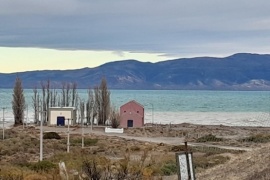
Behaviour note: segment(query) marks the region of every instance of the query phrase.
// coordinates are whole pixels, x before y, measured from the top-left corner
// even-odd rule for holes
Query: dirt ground
[[[83,138],[97,139],[99,140],[97,145],[89,147],[85,147],[85,151],[94,154],[101,155],[113,160],[119,160],[123,158],[128,150],[130,160],[140,160],[147,149],[148,160],[154,158],[156,163],[162,163],[160,162],[175,159],[175,153],[183,150],[184,142],[188,142],[189,150],[194,151],[193,155],[197,165],[195,172],[199,179],[207,179],[213,177],[214,171],[210,170],[216,168],[216,172],[221,171],[217,169],[221,163],[224,168],[227,162],[231,166],[231,162],[235,163],[235,159],[240,162],[245,163],[240,159],[244,157],[245,152],[252,153],[259,148],[265,148],[265,143],[255,143],[251,141],[242,141],[242,139],[257,135],[270,135],[270,128],[264,127],[235,127],[219,125],[198,125],[183,123],[185,124],[162,125],[147,126],[140,128],[134,128],[124,129],[124,134],[112,133],[104,133],[105,127],[84,127],[83,129],[79,126],[70,127],[70,136],[71,140],[78,140],[77,146],[70,146],[71,151],[75,151],[75,148],[80,148],[80,141],[83,132]],[[38,126],[29,126],[24,129],[20,127],[13,128],[11,131],[18,132],[20,136],[18,140],[12,139],[12,142],[6,141],[8,147],[14,144],[20,143],[21,148],[14,147],[14,154],[10,153],[11,155],[1,156],[1,162],[10,162],[20,159],[22,152],[26,158],[33,162],[38,161],[39,155],[37,154],[38,150],[39,136],[40,131]],[[57,132],[64,138],[60,144],[55,141],[44,140],[44,158],[48,159],[54,155],[56,150],[66,151],[66,143],[68,131],[67,127],[48,127],[43,127],[44,133],[49,132]],[[223,140],[215,141],[210,140],[199,142],[198,140],[210,134]],[[163,179],[173,180],[178,178],[176,174],[168,176],[162,176]],[[5,147],[2,144],[0,150],[2,155]],[[28,140],[25,136],[29,136]],[[22,147],[26,144],[27,147]],[[35,143],[35,146],[30,145]]]
[[[102,135],[110,137],[118,137],[140,141],[156,143],[161,143],[169,145],[182,145],[187,141],[190,145],[194,145],[219,146],[224,148],[233,149],[237,149],[249,150],[254,147],[258,147],[258,144],[251,143],[245,142],[239,142],[239,140],[249,137],[253,135],[263,134],[270,135],[270,127],[258,127],[236,126],[212,125],[201,125],[184,123],[182,124],[157,125],[151,126],[147,125],[141,128],[130,128],[124,129],[124,134],[112,133],[105,133],[104,128],[106,127],[98,127],[94,126],[91,130],[91,127],[84,127],[84,133],[87,135]],[[210,134],[220,138],[224,139],[224,141],[214,142],[209,141],[204,143],[198,143],[197,139]],[[64,134],[67,132],[67,128],[51,127],[44,127],[44,131],[54,131],[59,132]],[[70,133],[77,134],[81,134],[82,130],[80,126],[70,128]]]

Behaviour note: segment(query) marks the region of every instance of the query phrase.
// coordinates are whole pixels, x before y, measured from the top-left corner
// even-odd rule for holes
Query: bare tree
[[[55,88],[56,87],[51,84],[50,87],[50,107],[55,107],[57,104],[57,94],[58,96],[57,91]]]
[[[62,106],[62,103],[61,96],[58,96],[57,101],[57,106],[60,107]]]
[[[115,107],[111,107],[110,114],[110,121],[112,128],[118,128],[118,127],[120,124],[120,115],[119,111],[117,111]]]
[[[101,112],[101,99],[99,87],[95,87],[94,90],[94,99],[95,101],[93,109],[93,118],[96,118],[97,120],[97,124],[99,124],[103,122],[100,120]]]
[[[65,91],[66,87],[66,83],[64,81],[62,84],[62,90],[61,88],[62,94],[62,99],[61,106],[65,106],[66,104],[66,95]]]
[[[32,106],[34,110],[34,123],[36,124],[39,118],[39,111],[38,113],[39,109],[39,102],[40,104],[39,98],[39,94],[36,86],[33,90],[34,96],[33,94],[32,101]]]
[[[62,90],[62,106],[68,107],[69,105],[70,107],[71,99],[71,89],[72,87],[70,83],[63,82],[62,85],[61,92]],[[76,86],[74,86],[74,100],[75,102],[76,94]]]
[[[95,112],[94,107],[95,102],[94,100],[93,91],[90,89],[88,89],[88,99],[86,105],[86,119],[88,124],[89,124],[94,121],[94,119],[96,116],[96,110]],[[91,115],[92,113],[92,117]],[[91,120],[92,118],[92,122]]]
[[[55,88],[53,90],[53,95],[52,96],[53,100],[51,105],[55,107],[57,102],[57,98],[58,94]]]
[[[107,82],[105,78],[103,78],[100,85],[101,104],[101,115],[100,119],[102,123],[102,124],[106,124],[105,123],[109,116],[110,110],[110,91],[109,91],[107,86]]]
[[[68,107],[70,104],[71,94],[70,89],[71,91],[71,87],[70,83],[67,83],[66,86],[66,102],[65,106]]]
[[[85,115],[84,116],[85,112],[85,102],[84,101],[80,101],[80,113],[81,123],[83,126],[83,123]]]
[[[41,83],[42,95],[42,106],[40,110],[44,112],[42,114],[41,112],[41,117],[43,122],[47,122],[44,120],[48,119],[46,117],[46,86],[45,82],[42,81]]]
[[[46,95],[46,112],[47,110],[46,115],[46,121],[47,123],[49,119],[48,114],[49,109],[50,105],[50,94],[51,96],[50,87],[50,80],[47,80],[46,89],[47,94]]]
[[[23,123],[24,114],[25,104],[25,100],[24,93],[22,85],[22,83],[21,79],[17,76],[16,78],[14,87],[13,92],[13,97],[12,106],[14,117],[14,124],[15,126],[20,125]]]
[[[77,86],[76,82],[74,82],[71,84],[72,94],[72,99],[71,106],[74,107],[76,106],[75,102],[76,104],[77,92]]]
[[[105,78],[103,78],[99,87],[95,87],[94,89],[95,97],[95,109],[97,113],[98,123],[101,124],[105,124],[106,120],[108,119],[110,111],[110,91],[109,91],[107,86],[107,82]]]

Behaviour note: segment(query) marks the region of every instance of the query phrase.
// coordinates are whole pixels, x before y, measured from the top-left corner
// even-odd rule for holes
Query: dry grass
[[[111,137],[99,135],[89,134],[85,136],[85,148],[81,149],[81,136],[72,134],[70,141],[71,142],[70,153],[66,153],[67,136],[63,133],[60,140],[52,139],[48,139],[44,140],[44,156],[45,160],[55,165],[48,169],[46,173],[39,170],[41,165],[36,168],[34,168],[39,158],[39,131],[34,129],[28,129],[22,130],[20,126],[15,128],[7,131],[7,137],[4,141],[0,140],[0,177],[8,180],[9,176],[14,179],[57,179],[59,172],[57,165],[60,161],[65,162],[71,178],[76,171],[79,175],[87,174],[82,169],[85,162],[91,162],[90,159],[97,159],[95,163],[105,172],[114,176],[118,175],[124,176],[126,173],[138,179],[144,179],[159,178],[166,175],[176,174],[175,152],[183,151],[185,146],[172,146],[161,143],[159,144],[147,142],[142,142],[131,139],[126,139],[118,137]],[[269,169],[261,167],[260,162],[257,169],[257,159],[262,163],[270,160],[267,154],[266,148],[262,150],[265,154],[260,158],[253,154],[243,153],[243,151],[227,150],[214,147],[197,146],[188,148],[194,152],[194,158],[195,170],[198,175],[198,179],[227,179],[227,177],[238,177],[243,179],[252,177],[254,179],[262,179],[268,177]],[[161,136],[186,136],[193,137],[194,142],[200,138],[212,142],[214,137],[215,143],[236,143],[237,146],[251,144],[257,145],[258,142],[242,142],[237,139],[231,139],[225,138],[226,133],[235,136],[236,132],[228,129],[222,126],[213,128],[197,126],[187,125],[177,130],[178,126],[165,127],[161,127],[130,129],[128,133],[141,134],[145,133],[150,136],[154,136],[158,134],[164,134]],[[247,138],[251,134],[248,130],[244,130]],[[218,167],[221,163],[226,168],[224,172],[222,167]],[[222,141],[216,140],[216,136],[222,137]],[[244,165],[254,166],[252,170]],[[197,129],[203,129],[198,137],[199,130]],[[49,164],[45,164],[45,169],[49,167]],[[261,134],[257,131],[252,134]],[[210,138],[206,135],[213,134]],[[253,161],[253,155],[257,158]],[[241,167],[247,167],[247,171]],[[249,159],[245,159],[248,155]]]
[[[264,147],[253,151],[244,153],[230,160],[228,163],[221,165],[215,167],[207,170],[206,171],[199,174],[197,179],[202,179],[202,180],[206,179],[211,180],[225,180],[223,179],[230,180],[263,180],[270,179],[270,168],[269,170],[270,162],[270,154],[269,152],[270,144],[269,144]]]
[[[61,161],[65,162],[68,170],[72,172],[77,172],[80,174],[86,174],[82,170],[83,164],[86,160],[93,159],[99,159],[98,166],[102,169],[106,167],[114,173],[124,174],[124,162],[127,162],[127,173],[131,176],[141,177],[159,176],[163,174],[176,174],[172,167],[174,156],[170,155],[165,158],[160,158],[160,155],[153,155],[150,151],[158,147],[156,144],[139,142],[134,140],[128,140],[120,138],[102,136],[88,135],[85,139],[85,148],[81,150],[81,140],[80,135],[71,135],[70,143],[71,141],[70,153],[66,153],[66,138],[64,135],[60,140],[54,139],[44,139],[44,156],[45,160],[40,163],[38,162],[39,156],[39,132],[34,129],[27,129],[23,130],[18,127],[7,131],[8,136],[7,139],[3,140],[0,145],[0,168],[1,166],[0,177],[3,179],[55,179],[59,175],[57,164]],[[112,167],[117,166],[117,171]],[[162,147],[165,153],[165,147]],[[5,164],[5,168],[1,165]]]

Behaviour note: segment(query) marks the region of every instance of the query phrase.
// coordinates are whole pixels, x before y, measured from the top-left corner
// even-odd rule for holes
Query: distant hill
[[[45,81],[49,79],[56,86],[60,87],[63,82],[77,82],[79,88],[85,88],[92,87],[100,83],[101,77],[106,77],[108,84],[111,89],[173,89],[228,90],[270,90],[270,55],[266,55],[243,53],[239,53],[223,58],[207,57],[185,58],[165,61],[156,63],[142,62],[135,60],[126,60],[107,63],[95,68],[87,68],[72,70],[52,70],[36,71],[22,72],[7,74],[0,73],[0,88],[13,88],[15,78],[17,73],[23,81],[24,88],[32,88],[35,86],[39,86],[41,81]]]

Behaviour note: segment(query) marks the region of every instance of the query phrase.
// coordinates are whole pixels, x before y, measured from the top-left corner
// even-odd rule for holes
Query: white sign
[[[176,155],[179,171],[179,176],[178,174],[180,180],[195,180],[195,175],[193,167],[192,154],[191,152],[185,153],[187,152],[184,152],[180,153],[176,153]]]

